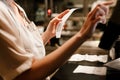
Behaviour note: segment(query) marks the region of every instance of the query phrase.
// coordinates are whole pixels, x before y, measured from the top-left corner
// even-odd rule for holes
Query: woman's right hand
[[[88,13],[87,18],[83,25],[83,26],[80,30],[80,32],[79,30],[80,35],[84,37],[84,39],[87,39],[91,37],[94,32],[96,28],[97,23],[101,20],[103,15],[106,15],[108,11],[108,7],[106,7],[110,5],[114,2],[112,1],[107,1],[102,4],[98,4],[92,11]],[[102,11],[102,15],[101,13],[96,16],[96,14],[98,11]]]

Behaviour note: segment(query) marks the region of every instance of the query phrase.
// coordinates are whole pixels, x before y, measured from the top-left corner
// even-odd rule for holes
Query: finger
[[[69,9],[66,10],[58,15],[57,17],[61,19],[63,16],[69,12]]]
[[[88,15],[90,17],[91,16],[92,17],[96,15],[96,12],[101,8],[98,6],[94,8]]]
[[[99,22],[102,18],[102,16],[100,16],[96,17],[96,19],[94,20],[94,24],[95,23]]]
[[[100,4],[100,7],[103,11],[104,9],[105,15],[107,15],[109,11],[109,7],[102,4]]]
[[[108,13],[108,6],[112,4],[113,4],[114,1],[112,0],[110,1],[106,1],[99,4],[95,7],[96,8],[92,10],[95,10],[91,13],[95,13],[98,7],[99,7],[103,8],[107,15]]]
[[[113,4],[114,2],[114,0],[110,0],[110,1],[103,2],[103,6],[104,5],[108,6]]]
[[[52,19],[49,24],[51,26],[55,25],[62,20],[56,17]]]
[[[102,9],[100,7],[97,13],[96,12],[96,17],[99,16],[103,16],[107,13]]]

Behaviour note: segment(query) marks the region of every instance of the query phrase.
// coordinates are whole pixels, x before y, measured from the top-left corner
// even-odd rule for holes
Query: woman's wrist
[[[51,39],[48,33],[45,31],[42,35],[42,37],[44,44],[48,44],[46,43]]]
[[[89,39],[89,36],[84,34],[83,32],[79,31],[77,34],[77,38],[83,41],[87,41],[85,40]]]
[[[77,43],[80,45],[85,42],[88,38],[84,36],[79,32],[74,36],[75,38]]]
[[[51,36],[51,32],[47,31],[46,31],[42,34],[42,38],[45,45],[53,36],[52,34]]]

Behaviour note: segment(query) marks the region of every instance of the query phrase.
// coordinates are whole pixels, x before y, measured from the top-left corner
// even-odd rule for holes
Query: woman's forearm
[[[24,80],[22,79],[29,80],[39,80],[37,79],[42,80],[45,78],[49,75],[53,73],[56,69],[63,65],[70,57],[70,56],[74,54],[74,50],[75,52],[77,48],[85,41],[87,40],[85,39],[78,33],[65,43],[59,48],[53,52],[47,55],[47,56],[40,60],[36,60],[34,61],[32,66],[30,70],[27,71],[21,75],[17,78],[15,79],[18,80]],[[36,75],[33,75],[34,74]]]

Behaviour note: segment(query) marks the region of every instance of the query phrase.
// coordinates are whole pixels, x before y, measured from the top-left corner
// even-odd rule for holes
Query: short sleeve
[[[33,54],[32,56],[31,52],[25,50],[23,43],[23,41],[24,39],[21,40],[21,35],[26,35],[23,33],[24,34],[20,34],[18,26],[16,25],[13,19],[10,15],[10,14],[7,9],[6,5],[1,1],[0,2],[0,77],[1,75],[4,80],[13,80],[14,78],[22,73],[27,70],[31,68],[32,63],[33,59]],[[26,42],[28,41],[29,44],[29,40],[26,41]]]

